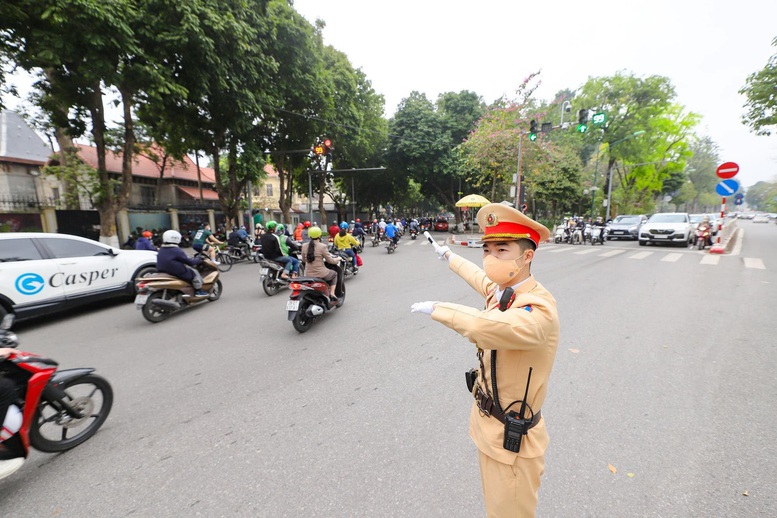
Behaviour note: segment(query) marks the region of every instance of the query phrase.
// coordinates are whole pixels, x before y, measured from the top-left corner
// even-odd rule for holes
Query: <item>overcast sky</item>
[[[737,179],[747,187],[761,180],[777,180],[777,136],[757,137],[741,124],[744,98],[737,93],[749,74],[763,68],[777,49],[770,44],[777,35],[777,0],[590,0],[582,1],[478,0],[394,0],[387,2],[356,0],[294,0],[294,7],[312,23],[317,17],[325,20],[324,41],[348,55],[353,65],[366,73],[376,91],[385,96],[387,116],[393,114],[399,102],[415,89],[434,100],[441,92],[471,90],[490,102],[505,94],[511,96],[525,76],[542,68],[542,85],[534,95],[547,100],[562,88],[579,88],[589,76],[613,75],[618,70],[628,70],[640,76],[664,75],[675,85],[679,102],[703,117],[697,133],[709,136],[721,146],[721,160],[737,162],[741,167]]]

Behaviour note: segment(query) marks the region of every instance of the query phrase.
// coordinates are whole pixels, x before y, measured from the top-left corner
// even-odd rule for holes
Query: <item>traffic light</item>
[[[537,134],[539,130],[538,125],[536,120],[531,120],[530,122],[530,126],[529,139],[534,142],[537,138]]]
[[[583,133],[587,132],[588,126],[588,109],[581,109],[578,113],[578,120],[577,131]]]
[[[329,172],[332,168],[333,156],[332,152],[334,148],[333,148],[331,139],[325,137],[322,139],[324,150],[323,154],[324,156],[324,169]]]

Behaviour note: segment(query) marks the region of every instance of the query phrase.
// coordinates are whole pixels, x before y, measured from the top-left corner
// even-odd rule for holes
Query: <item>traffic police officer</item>
[[[438,256],[449,261],[449,267],[485,298],[485,310],[480,310],[459,304],[430,301],[413,304],[412,311],[430,314],[433,319],[460,333],[477,347],[479,364],[471,387],[475,400],[471,411],[469,432],[479,451],[479,462],[486,510],[489,517],[534,517],[541,477],[544,470],[544,456],[549,440],[541,410],[546,396],[548,381],[558,346],[559,322],[555,298],[531,275],[530,268],[537,246],[547,240],[550,234],[547,228],[507,205],[490,203],[479,210],[476,221],[484,231],[483,246],[483,269],[450,251],[448,247],[435,245]],[[526,412],[522,438],[517,452],[506,449],[505,434],[505,414],[518,410],[526,394]],[[496,363],[496,380],[492,380],[492,358]],[[530,367],[532,372],[527,392],[527,380]]]

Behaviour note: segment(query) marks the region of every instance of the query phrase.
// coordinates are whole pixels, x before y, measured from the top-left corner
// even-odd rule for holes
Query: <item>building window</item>
[[[268,197],[272,197],[273,195],[273,185],[271,184],[267,184],[267,195]]]
[[[57,204],[60,202],[60,191],[58,187],[53,187],[52,190],[52,198],[54,203]]]
[[[154,197],[155,191],[155,187],[141,186],[141,205],[153,205],[155,196]]]

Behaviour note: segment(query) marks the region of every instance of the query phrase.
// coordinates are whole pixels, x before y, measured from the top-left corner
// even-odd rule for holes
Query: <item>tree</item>
[[[745,197],[745,202],[753,209],[759,211],[764,211],[777,212],[777,185],[777,181],[770,182],[760,181],[746,190]]]
[[[744,106],[747,110],[742,119],[743,123],[758,135],[771,135],[777,125],[777,54],[773,54],[769,59],[766,65],[763,69],[748,76],[746,83],[739,93],[745,95],[747,100]],[[772,42],[772,46],[777,47],[777,37]]]
[[[651,212],[654,197],[663,192],[665,181],[678,188],[682,184],[681,173],[690,154],[688,144],[692,136],[692,130],[699,120],[699,116],[686,110],[674,102],[675,91],[668,78],[660,76],[650,76],[642,78],[620,71],[615,76],[591,78],[584,84],[575,100],[576,104],[583,108],[606,112],[608,122],[585,136],[591,142],[601,142],[607,145],[607,157],[604,168],[605,179],[609,179],[612,170],[618,187],[613,189],[613,201],[624,211],[642,210]],[[610,185],[604,184],[604,192],[608,191]],[[613,216],[613,208],[609,207],[607,212]]]

